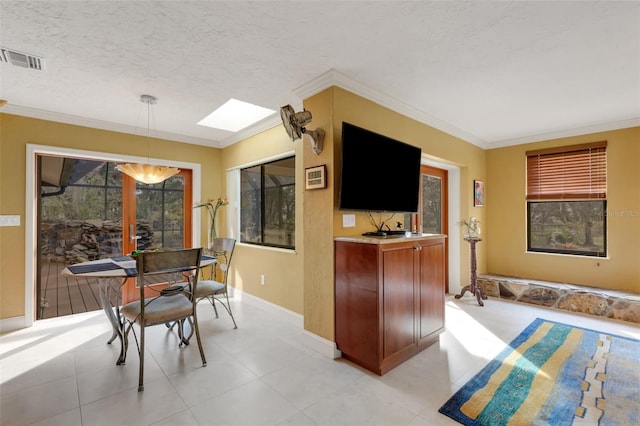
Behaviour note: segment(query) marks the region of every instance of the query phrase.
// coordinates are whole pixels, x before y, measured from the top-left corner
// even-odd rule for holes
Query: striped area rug
[[[633,339],[571,326],[538,318],[531,323],[507,348],[459,390],[438,411],[465,425],[640,425],[640,341]]]

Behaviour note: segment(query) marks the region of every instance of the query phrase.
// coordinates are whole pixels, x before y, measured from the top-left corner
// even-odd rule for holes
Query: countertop
[[[404,242],[427,240],[432,239],[447,238],[447,235],[443,234],[423,234],[410,233],[403,235],[372,236],[355,235],[353,236],[345,236],[335,237],[333,241],[350,242],[381,245],[379,244],[388,244]]]

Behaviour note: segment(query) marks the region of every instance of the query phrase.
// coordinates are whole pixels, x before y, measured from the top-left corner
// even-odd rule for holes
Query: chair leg
[[[128,325],[123,325],[124,330],[123,345],[123,354],[121,358],[122,362],[120,363],[123,365],[125,364],[126,358],[128,352],[129,338],[129,333],[133,332],[134,339],[139,356],[140,356],[140,343],[134,327],[135,322],[128,322]]]
[[[143,379],[144,370],[144,366],[145,334],[145,327],[141,324],[140,328],[140,332],[139,357],[139,381],[138,392],[142,391],[144,390]]]
[[[231,308],[228,296],[228,292],[224,291],[224,295],[226,299],[226,304],[221,300],[220,299],[215,297],[215,294],[212,298],[214,307],[215,310],[215,304],[214,302],[216,301],[222,305],[231,317],[234,324],[234,329],[238,328],[234,317]]]
[[[234,329],[236,329],[238,328],[234,317],[232,313],[232,312],[228,296],[228,292],[226,291],[225,290],[225,295],[227,303],[227,308],[228,312],[231,317],[234,324]]]
[[[193,334],[193,330],[194,326],[191,317],[190,317],[185,321],[184,319],[179,321],[179,328],[178,333],[180,341],[179,346],[180,347],[184,345],[185,346],[189,345],[190,338],[191,338]],[[187,321],[190,327],[190,329],[189,333],[186,337],[184,332],[186,323]]]
[[[127,322],[125,321],[122,326],[122,344],[120,358],[118,361],[119,365],[124,365],[126,362],[126,358],[128,350],[128,343],[129,330],[127,327]]]
[[[215,304],[215,295],[208,296],[209,299],[211,304],[212,304],[216,317],[217,318],[219,318],[218,312],[216,307]]]
[[[198,345],[199,350],[203,364],[203,368],[207,366],[207,363],[202,344],[197,320],[197,315],[195,310],[194,309],[193,322],[189,321],[190,322],[192,326],[192,330],[195,330],[196,338]]]
[[[181,347],[184,343],[184,320],[179,320],[175,322],[178,324],[178,330],[179,343],[178,347]]]
[[[188,345],[192,336],[193,336],[194,332],[194,323],[192,318],[190,316],[186,321],[188,322],[189,326],[189,333],[187,336],[183,337],[183,343],[186,345]]]

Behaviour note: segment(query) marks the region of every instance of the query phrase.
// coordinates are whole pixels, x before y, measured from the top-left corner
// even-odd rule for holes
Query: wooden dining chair
[[[125,320],[124,327],[124,338],[125,354],[128,347],[128,335],[133,330],[140,362],[138,391],[143,391],[145,332],[146,327],[174,322],[179,324],[178,331],[180,341],[179,346],[188,345],[189,340],[182,334],[187,320],[195,333],[202,361],[203,367],[207,365],[198,327],[196,304],[198,300],[191,295],[198,290],[198,278],[202,252],[201,248],[159,252],[141,252],[136,256],[138,286],[140,291],[140,299],[125,305],[120,310]],[[158,286],[158,274],[167,274],[171,277],[169,281],[170,286]],[[139,339],[136,333],[134,323],[139,327]],[[182,284],[187,277],[190,281],[189,285]]]

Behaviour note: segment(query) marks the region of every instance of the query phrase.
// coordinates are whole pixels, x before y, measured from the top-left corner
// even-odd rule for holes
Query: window
[[[405,229],[409,229],[413,231],[432,234],[447,234],[447,186],[448,174],[446,170],[425,165],[421,165],[420,198],[419,212],[414,214],[410,213],[404,214]]]
[[[527,251],[606,257],[606,193],[607,189],[606,172],[606,142],[561,147],[527,152]]]
[[[240,237],[241,242],[268,246],[295,249],[295,156],[282,159],[246,168],[241,170]]]
[[[189,215],[185,215],[185,186],[187,179],[185,175],[186,170],[181,170],[179,174],[173,176],[160,183],[152,184],[147,184],[136,182],[136,233],[139,238],[136,246],[140,249],[148,249],[161,247],[178,249],[179,248],[188,247],[189,238],[185,238],[185,218]]]

